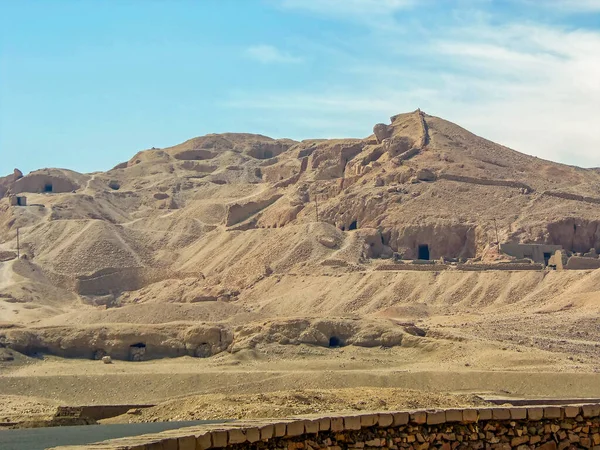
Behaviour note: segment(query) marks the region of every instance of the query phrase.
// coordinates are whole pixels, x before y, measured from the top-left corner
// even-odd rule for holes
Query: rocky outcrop
[[[277,194],[262,200],[253,201],[241,204],[237,203],[228,206],[225,224],[227,227],[237,224],[246,220],[257,213],[271,205],[283,196],[283,194]]]
[[[233,341],[233,333],[226,326],[205,324],[191,325],[124,325],[92,326],[86,328],[56,327],[0,330],[0,342],[7,347],[26,355],[49,354],[63,357],[96,359],[98,354],[107,355],[119,360],[150,359],[185,356],[210,356],[226,350]]]
[[[547,227],[548,241],[556,245],[560,245],[566,250],[571,252],[582,253],[588,252],[592,248],[600,253],[600,220],[596,221],[592,221],[574,218],[566,218],[556,222],[549,223]]]
[[[65,193],[75,191],[81,187],[73,180],[65,176],[58,173],[52,173],[34,172],[16,181],[12,189],[15,194],[26,192],[33,193]]]
[[[384,140],[389,138],[391,134],[391,131],[388,125],[381,123],[374,125],[373,131],[376,137],[378,143],[381,144]]]

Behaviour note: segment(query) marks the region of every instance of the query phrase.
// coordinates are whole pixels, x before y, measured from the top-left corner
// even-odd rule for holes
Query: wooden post
[[[20,245],[19,232],[19,228],[17,228],[17,256],[19,260],[20,258]]]
[[[499,247],[499,235],[498,230],[497,221],[494,217],[494,221],[495,227],[496,235],[497,241],[496,239],[496,243]]]
[[[318,194],[315,194],[315,201],[316,217],[316,221],[319,222],[318,204]]]

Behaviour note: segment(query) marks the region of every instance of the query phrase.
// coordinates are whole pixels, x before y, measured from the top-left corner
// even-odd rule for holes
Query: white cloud
[[[581,12],[590,11],[600,11],[600,0],[526,0],[526,3],[537,6],[551,7],[565,11]]]
[[[565,163],[600,168],[600,128],[598,124],[598,110],[600,103],[600,58],[600,30],[576,30],[531,23],[507,23],[492,26],[484,20],[474,23],[460,22],[436,32],[418,30],[418,37],[402,46],[397,38],[407,30],[387,30],[365,47],[369,53],[337,57],[331,69],[331,88],[307,91],[300,88],[290,90],[232,94],[229,106],[261,110],[261,115],[272,115],[274,122],[283,116],[291,123],[301,124],[302,138],[340,136],[358,137],[368,135],[373,124],[399,112],[409,111],[420,107],[427,112],[450,120],[482,136],[522,152]],[[330,126],[310,126],[311,122]]]
[[[270,45],[255,45],[257,46],[252,46],[246,49],[245,55],[250,58],[266,64],[275,63],[289,63],[294,64],[302,62],[302,58],[290,54]]]

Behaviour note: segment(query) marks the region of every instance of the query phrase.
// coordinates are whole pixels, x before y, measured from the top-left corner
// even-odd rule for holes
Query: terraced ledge
[[[247,449],[323,449],[338,450],[350,448],[362,449],[377,448],[426,450],[432,448],[447,450],[464,449],[500,449],[517,448],[523,450],[537,448],[545,450],[562,450],[576,448],[600,450],[600,404],[561,406],[511,407],[415,411],[377,412],[338,416],[311,416],[286,419],[251,420],[220,425],[205,425],[169,431],[157,434],[112,440],[83,446],[56,447],[52,450],[80,450],[84,449],[111,450],[199,450],[215,448]]]

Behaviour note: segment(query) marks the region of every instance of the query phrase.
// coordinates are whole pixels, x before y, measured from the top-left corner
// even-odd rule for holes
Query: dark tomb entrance
[[[146,344],[142,343],[137,343],[132,345],[131,344],[129,351],[129,359],[132,361],[142,361],[146,352]]]
[[[338,348],[343,346],[342,340],[339,338],[335,336],[331,336],[329,340],[329,347],[332,348]]]
[[[418,248],[418,259],[421,260],[430,260],[430,253],[429,246],[427,245],[419,245]]]

